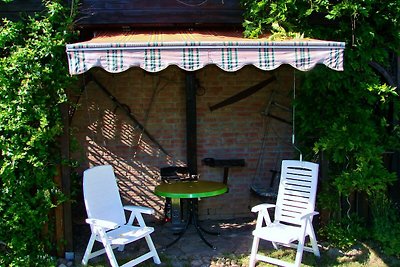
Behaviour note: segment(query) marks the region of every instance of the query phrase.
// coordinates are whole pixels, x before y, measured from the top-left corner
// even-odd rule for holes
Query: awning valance
[[[98,32],[95,37],[89,41],[72,44],[68,44],[66,49],[69,63],[69,70],[71,75],[83,73],[94,67],[100,67],[111,73],[122,72],[132,67],[139,67],[150,72],[158,72],[171,65],[175,65],[187,71],[194,71],[200,69],[209,64],[213,64],[226,71],[236,71],[246,65],[253,65],[262,70],[273,70],[284,64],[288,64],[301,71],[307,71],[313,68],[317,64],[323,64],[332,69],[339,71],[343,70],[343,57],[345,44],[341,42],[336,42],[308,39],[284,41],[270,41],[266,38],[254,39],[242,38],[240,32],[185,31],[184,31],[142,31],[131,32]]]

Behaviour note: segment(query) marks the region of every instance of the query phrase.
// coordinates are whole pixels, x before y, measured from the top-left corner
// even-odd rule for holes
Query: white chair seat
[[[124,225],[116,229],[108,231],[107,234],[108,239],[111,245],[125,245],[129,243],[133,242],[146,236],[154,232],[154,228],[150,227],[143,227],[145,228],[134,226]],[[99,237],[99,241],[101,242],[101,240]]]
[[[260,228],[253,231],[253,235],[262,239],[266,239],[273,242],[286,243],[286,244],[291,243],[299,239],[299,235],[300,227],[294,226],[284,225],[280,223],[271,223],[269,226]]]

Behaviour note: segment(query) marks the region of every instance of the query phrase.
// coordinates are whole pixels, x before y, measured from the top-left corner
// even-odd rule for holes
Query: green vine
[[[64,198],[52,179],[56,174],[56,167],[61,161],[57,138],[62,132],[62,123],[59,109],[61,104],[67,101],[65,90],[73,80],[68,74],[65,51],[65,45],[73,36],[71,29],[72,21],[68,9],[61,4],[65,1],[43,1],[44,11],[33,17],[24,16],[16,23],[3,18],[0,30],[0,176],[0,242],[0,266],[51,266],[53,262],[50,256],[55,247],[51,242],[51,230],[50,213]]]
[[[384,164],[385,155],[399,149],[400,138],[398,126],[394,123],[397,119],[398,103],[398,96],[396,88],[391,87],[369,66],[372,61],[390,69],[389,64],[394,56],[400,52],[400,2],[396,0],[387,0],[384,5],[380,0],[359,1],[355,0],[337,1],[299,1],[273,0],[253,1],[242,0],[242,4],[245,9],[244,18],[244,35],[251,38],[266,34],[280,34],[292,37],[286,33],[302,33],[306,37],[342,41],[346,43],[344,72],[336,72],[321,66],[316,67],[312,72],[302,74],[302,84],[296,102],[297,139],[302,141],[302,150],[307,158],[315,158],[322,154],[329,164],[328,177],[325,177],[320,185],[321,191],[318,197],[320,209],[340,217],[341,197],[348,197],[355,193],[365,193],[371,202],[377,194],[385,194],[388,187],[396,179],[396,175],[388,171]],[[351,208],[347,206],[342,214],[346,213]],[[276,25],[280,25],[278,32]],[[380,220],[376,217],[375,222]]]

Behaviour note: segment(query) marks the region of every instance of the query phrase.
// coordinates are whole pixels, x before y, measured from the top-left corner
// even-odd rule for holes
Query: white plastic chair
[[[82,262],[83,265],[87,265],[89,259],[106,253],[108,257],[112,267],[119,266],[112,249],[119,248],[119,252],[124,249],[124,245],[145,238],[150,251],[145,254],[122,265],[124,267],[133,266],[142,262],[148,259],[153,258],[154,263],[159,264],[161,263],[155,247],[150,236],[154,229],[146,226],[142,214],[153,214],[154,210],[146,207],[128,206],[123,207],[112,166],[108,165],[94,167],[85,171],[83,177],[83,190],[86,209],[88,217],[86,221],[91,226],[91,234]],[[104,248],[97,251],[92,251],[95,240],[103,244]],[[131,212],[128,223],[126,220],[124,209]],[[133,225],[135,218],[139,226]]]
[[[256,261],[264,261],[273,264],[283,266],[300,266],[303,254],[303,250],[314,253],[318,258],[320,255],[316,238],[312,223],[313,216],[319,213],[314,211],[315,205],[317,186],[319,165],[311,162],[292,160],[283,160],[282,163],[280,183],[276,204],[261,204],[252,208],[252,212],[258,212],[258,216],[255,230],[253,232],[254,237],[252,246],[249,266],[255,266]],[[297,248],[296,258],[294,264],[277,259],[258,254],[258,248],[260,239],[271,241],[275,249],[280,245],[288,247]],[[269,208],[275,208],[274,222],[272,222],[268,212]],[[305,247],[305,240],[308,235],[312,246],[310,247]]]

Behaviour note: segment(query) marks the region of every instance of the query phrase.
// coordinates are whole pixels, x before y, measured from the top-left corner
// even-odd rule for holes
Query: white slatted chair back
[[[263,203],[252,208],[252,211],[258,213],[256,227],[252,234],[254,235],[249,264],[250,267],[254,267],[257,261],[264,261],[275,265],[296,267],[300,267],[302,259],[303,251],[313,252],[316,257],[320,257],[316,236],[312,224],[313,217],[319,213],[314,210],[315,206],[319,165],[311,162],[292,160],[283,160],[282,163],[280,184],[276,204]],[[294,263],[268,256],[258,253],[259,241],[264,240],[271,241],[276,250],[281,246],[289,247],[297,249],[296,255]],[[275,216],[273,221],[271,220],[268,209],[275,208]],[[308,236],[312,247],[306,245],[305,240]]]
[[[295,160],[283,160],[282,163],[280,183],[276,204],[275,213],[275,221],[300,225],[300,218],[303,214],[314,211],[316,198],[319,165],[315,163]]]
[[[126,219],[114,173],[112,166],[108,165],[94,167],[85,171],[83,177],[83,190],[87,214],[89,219],[93,218],[115,222],[120,225],[126,224]]]

